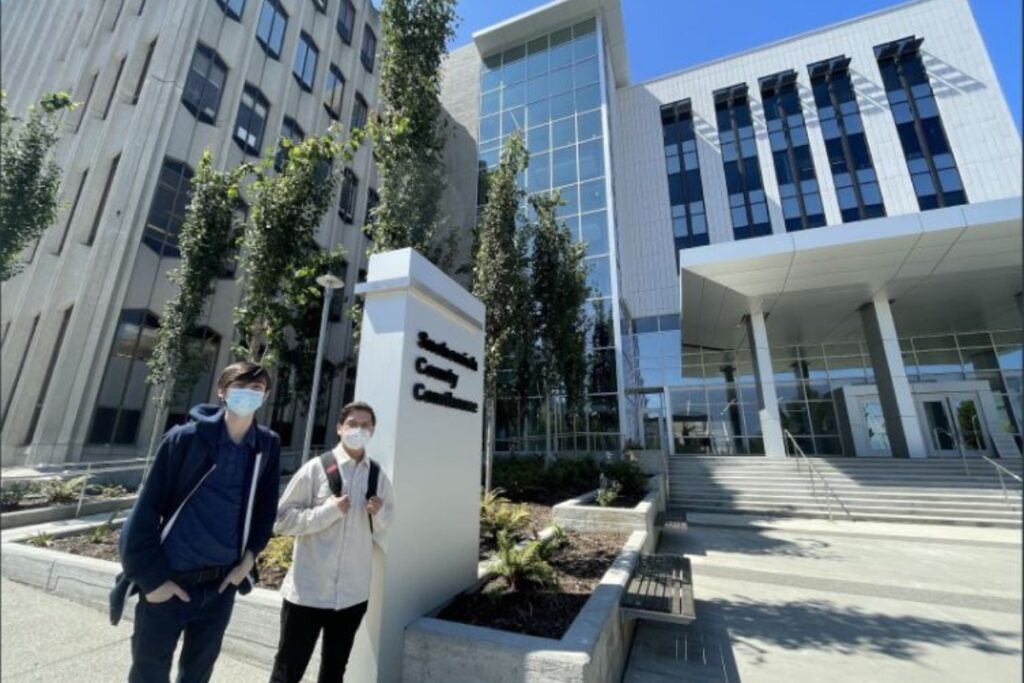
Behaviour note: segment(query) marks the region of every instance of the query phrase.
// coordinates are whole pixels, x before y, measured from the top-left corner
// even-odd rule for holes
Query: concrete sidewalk
[[[3,578],[0,582],[0,630],[4,636],[0,640],[0,681],[14,683],[32,682],[77,681],[84,683],[124,683],[130,666],[130,640],[133,623],[124,620],[116,628],[110,625],[104,613],[76,603],[48,595],[41,591]],[[258,683],[269,679],[269,671],[223,653],[217,662],[211,683]],[[309,669],[317,669],[314,661]]]
[[[740,523],[740,527],[691,525],[686,533],[664,533],[658,551],[687,554],[692,560],[698,619],[692,627],[681,628],[642,623],[637,631],[624,683],[812,683],[1020,683],[1022,679],[1021,557],[1020,532],[928,526],[835,524],[804,520],[785,520],[779,525]]]

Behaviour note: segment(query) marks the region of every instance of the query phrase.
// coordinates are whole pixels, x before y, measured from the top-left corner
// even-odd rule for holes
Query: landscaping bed
[[[119,562],[118,544],[121,532],[120,528],[98,527],[89,531],[57,538],[38,535],[25,541],[30,545],[108,561]],[[259,577],[256,586],[274,590],[279,589],[291,562],[293,541],[292,537],[274,536],[257,561]]]
[[[625,534],[581,534],[569,532],[563,545],[548,561],[555,574],[553,584],[544,588],[509,590],[507,580],[500,576],[490,579],[475,593],[465,593],[458,596],[438,614],[438,619],[556,639],[562,638],[620,552],[626,539]]]

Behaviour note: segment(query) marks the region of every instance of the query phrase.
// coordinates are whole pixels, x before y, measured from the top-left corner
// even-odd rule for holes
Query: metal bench
[[[681,555],[662,554],[641,556],[621,602],[624,618],[641,619],[682,624],[688,624],[694,621],[695,617],[692,577],[689,559]]]

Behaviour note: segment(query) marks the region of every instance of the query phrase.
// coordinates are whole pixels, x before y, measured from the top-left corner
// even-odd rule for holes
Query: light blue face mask
[[[251,415],[260,408],[264,401],[264,392],[261,390],[257,390],[241,388],[231,388],[227,391],[225,402],[228,410],[241,417],[247,417]]]

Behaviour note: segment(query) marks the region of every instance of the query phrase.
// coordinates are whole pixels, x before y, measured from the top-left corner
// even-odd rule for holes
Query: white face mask
[[[347,448],[354,450],[362,450],[370,439],[372,435],[369,430],[362,428],[357,428],[344,431],[341,436],[342,442]]]

